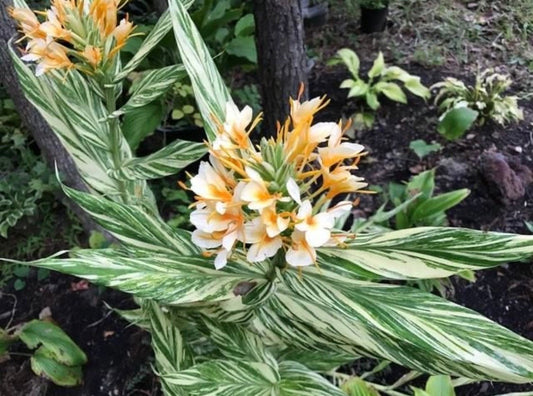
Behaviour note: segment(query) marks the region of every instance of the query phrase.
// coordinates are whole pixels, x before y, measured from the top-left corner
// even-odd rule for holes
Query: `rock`
[[[503,154],[495,152],[485,152],[480,158],[480,172],[489,186],[491,193],[505,202],[509,200],[513,201],[524,197],[527,187],[533,180],[533,172],[526,166],[521,164],[520,160],[513,158],[506,158]]]
[[[441,172],[454,178],[460,178],[468,174],[469,168],[468,164],[464,163],[465,162],[460,162],[453,158],[444,158],[439,161],[438,165]]]

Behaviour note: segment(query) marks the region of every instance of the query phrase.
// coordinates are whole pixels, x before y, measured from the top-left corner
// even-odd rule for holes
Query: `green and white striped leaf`
[[[106,172],[111,166],[106,143],[109,138],[109,127],[107,123],[100,120],[107,116],[101,102],[77,71],[71,71],[66,77],[62,77],[56,82],[53,76],[42,76],[38,79],[32,70],[22,62],[14,51],[10,42],[10,52],[18,77],[19,82],[27,98],[38,110],[53,130],[72,157],[83,179],[91,189],[102,192],[117,191],[117,181],[111,178]],[[122,146],[123,150],[128,150],[127,146]]]
[[[151,342],[154,352],[157,371],[161,377],[163,390],[166,395],[186,395],[184,391],[176,385],[170,384],[165,381],[164,375],[189,368],[193,365],[194,361],[193,357],[186,344],[177,326],[174,325],[169,317],[156,302],[147,300],[143,304],[142,310],[150,320],[152,342]]]
[[[63,186],[64,193],[72,199],[98,223],[129,248],[133,248],[160,253],[165,253],[187,255],[200,255],[198,248],[191,242],[189,232],[182,230],[176,230],[169,227],[156,213],[149,213],[139,206],[133,205],[126,205],[111,201],[103,197],[85,193]]]
[[[177,0],[169,0],[169,8],[176,41],[182,61],[190,78],[198,106],[202,116],[208,138],[213,141],[217,130],[215,120],[225,120],[225,107],[227,102],[232,100],[228,90],[214,63],[204,42],[194,23],[187,12],[185,7]]]
[[[141,180],[154,179],[171,175],[177,173],[187,166],[198,160],[208,152],[205,144],[201,143],[180,140],[176,140],[158,151],[145,157],[138,158],[134,158],[124,163],[118,172],[112,175],[116,177],[121,177],[132,180],[143,179]]]
[[[135,70],[157,44],[165,37],[172,27],[172,21],[171,21],[169,12],[167,9],[162,15],[152,30],[148,35],[137,52],[133,57],[115,77],[115,82],[118,82],[126,77],[130,73]],[[194,3],[194,0],[180,0],[184,8],[187,9]]]
[[[388,279],[428,279],[448,277],[461,271],[487,269],[508,262],[523,260],[533,256],[533,236],[480,231],[460,228],[421,227],[376,234],[358,234],[356,239],[347,243],[346,248],[322,248],[319,252],[319,263],[322,270],[340,278],[369,278],[369,272]],[[318,270],[308,267],[304,271],[315,272]]]
[[[354,378],[342,385],[342,388],[348,396],[380,396],[379,392],[373,388],[362,379],[360,378]]]
[[[263,342],[258,335],[252,332],[242,325],[231,323],[222,323],[213,321],[206,317],[201,317],[207,329],[211,341],[215,343],[220,352],[228,359],[242,361],[256,361],[275,365],[275,359],[270,353],[266,351],[265,346]]]
[[[209,362],[196,365],[190,369],[165,376],[165,381],[182,387],[191,396],[310,396],[346,396],[341,391],[319,375],[309,370],[304,366],[295,362],[281,362],[278,367],[259,362],[254,362],[227,360],[214,360]]]
[[[164,95],[172,85],[187,75],[185,69],[182,65],[173,65],[162,68],[153,70],[146,72],[138,83],[135,90],[123,107],[111,114],[116,117],[129,112],[137,108],[142,107],[154,101]]]
[[[199,302],[211,302],[235,299],[235,290],[241,283],[250,283],[254,285],[259,285],[267,281],[263,274],[258,272],[252,266],[245,266],[235,263],[229,263],[222,272],[214,269],[212,260],[199,256],[161,255],[148,251],[143,253],[137,250],[135,257],[128,257],[127,252],[123,252],[113,249],[93,249],[72,251],[70,258],[61,258],[51,257],[26,263],[33,266],[57,271],[86,279],[94,283],[118,289],[138,297],[152,299],[168,305],[189,304]]]
[[[332,350],[321,349],[320,351],[314,350],[307,350],[288,347],[277,356],[277,361],[293,361],[303,364],[311,370],[327,373],[337,368],[342,365],[352,362],[358,359],[360,357],[353,354],[344,353],[337,350]],[[335,349],[339,348],[331,348]]]
[[[341,351],[389,360],[418,371],[434,374],[447,374],[479,379],[523,383],[533,380],[533,343],[473,311],[414,288],[353,280],[328,279],[324,276],[305,274],[302,279],[295,271],[286,271],[283,277],[283,286],[279,286],[276,295],[271,297],[265,305],[256,310],[258,316],[254,326],[268,337],[276,337],[292,347],[319,350],[323,347],[330,348],[336,345]]]

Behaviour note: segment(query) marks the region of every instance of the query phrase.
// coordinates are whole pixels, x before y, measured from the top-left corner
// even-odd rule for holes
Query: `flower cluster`
[[[330,201],[339,194],[356,192],[367,186],[363,179],[352,174],[363,152],[363,146],[343,141],[343,130],[341,124],[330,122],[313,123],[314,114],[326,105],[324,98],[316,98],[302,103],[298,100],[291,100],[290,116],[284,124],[279,126],[276,138],[263,138],[258,145],[254,145],[249,136],[260,120],[259,116],[252,121],[252,109],[247,106],[241,111],[232,103],[226,104],[226,122],[219,122],[217,138],[209,144],[210,162],[201,162],[198,174],[191,179],[191,189],[196,195],[195,209],[190,216],[191,223],[196,227],[192,237],[194,243],[206,250],[205,255],[217,254],[214,267],[222,269],[233,249],[245,249],[249,262],[259,262],[282,252],[287,264],[298,267],[310,265],[316,262],[316,248],[341,244],[351,235],[333,230],[336,220],[352,209],[353,201],[342,201],[329,208]]]
[[[97,69],[104,69],[110,65],[114,57],[123,46],[131,35],[134,27],[127,17],[117,22],[117,12],[121,5],[119,0],[94,0],[89,3],[79,0],[52,0],[50,10],[34,12],[28,8],[10,8],[10,14],[17,22],[24,38],[28,40],[22,60],[38,62],[36,74],[40,75],[52,69],[64,69],[68,70],[75,67],[87,73],[92,73]],[[44,21],[40,21],[37,15],[43,15]]]

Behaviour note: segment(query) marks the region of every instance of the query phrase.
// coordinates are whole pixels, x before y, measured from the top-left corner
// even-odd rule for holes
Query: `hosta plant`
[[[118,43],[112,32],[101,41],[106,61],[89,70],[70,44],[63,51],[73,66],[42,70],[40,77],[33,66],[22,61],[12,42],[12,57],[24,91],[71,153],[91,192],[80,192],[64,186],[64,191],[121,243],[118,249],[81,249],[28,263],[34,266],[69,273],[134,295],[140,308],[120,314],[151,333],[155,357],[155,367],[166,395],[344,395],[344,390],[321,375],[362,356],[385,359],[424,373],[521,383],[533,380],[533,343],[469,309],[411,287],[399,285],[398,281],[447,277],[465,270],[480,270],[511,261],[525,260],[533,254],[533,237],[454,228],[424,227],[397,231],[352,233],[335,228],[353,204],[353,193],[362,192],[365,183],[354,172],[364,147],[344,141],[340,123],[314,123],[314,114],[327,103],[324,98],[291,101],[291,117],[280,125],[276,138],[259,140],[253,130],[259,119],[247,108],[237,109],[187,11],[185,2],[170,0],[168,9],[132,60],[123,66],[113,51]],[[208,142],[206,146],[179,141],[144,158],[133,157],[124,138],[122,115],[164,93],[185,70],[189,76],[203,120]],[[197,198],[191,218],[195,232],[170,228],[161,218],[146,180],[173,174],[209,150],[210,159],[200,164],[199,173],[181,185],[192,190]],[[172,27],[183,64],[152,71],[118,109],[122,81]],[[84,2],[58,0],[95,34],[107,34],[98,27],[99,15],[90,14],[103,0]],[[31,15],[22,0],[15,5]],[[62,46],[62,39],[48,38]]]
[[[363,99],[366,105],[371,111],[363,111],[359,116],[364,124],[368,127],[372,125],[374,120],[374,113],[381,105],[378,98],[383,95],[393,101],[405,104],[407,104],[407,98],[404,89],[419,97],[426,99],[430,97],[430,90],[422,84],[419,77],[410,74],[406,71],[396,66],[387,66],[384,61],[384,55],[380,52],[367,74],[367,79],[360,76],[360,59],[352,49],[344,48],[337,52],[336,57],[332,59],[331,64],[343,63],[353,77],[345,80],[341,83],[340,88],[349,89],[347,97]],[[403,84],[403,90],[400,84]]]
[[[449,77],[442,81],[433,85],[431,89],[438,90],[435,99],[441,113],[439,131],[447,137],[453,139],[460,137],[475,122],[482,126],[487,120],[492,120],[502,126],[511,122],[517,122],[523,119],[523,111],[518,105],[518,97],[504,94],[513,82],[508,75],[496,73],[491,69],[487,69],[477,75],[474,86],[470,86],[455,78]]]

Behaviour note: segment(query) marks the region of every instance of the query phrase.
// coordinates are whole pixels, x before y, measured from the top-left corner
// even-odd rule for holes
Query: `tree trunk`
[[[8,0],[0,0],[0,63],[2,72],[0,76],[0,84],[4,86],[12,99],[24,125],[29,130],[40,149],[45,161],[53,169],[56,165],[65,182],[70,186],[78,190],[87,191],[87,187],[82,180],[72,159],[48,125],[44,119],[25,97],[18,82],[16,73],[12,64],[8,49],[8,40],[16,34],[15,26],[7,13],[7,7],[13,4]],[[76,213],[86,231],[97,229],[102,232],[101,228],[78,206],[72,201],[61,195],[61,200]]]
[[[284,122],[289,112],[289,97],[296,98],[301,83],[307,88],[307,69],[308,61],[305,53],[302,5],[300,0],[254,0],[254,14],[256,25],[256,41],[258,56],[258,72],[260,83],[264,114],[264,120],[262,130],[263,136],[276,136],[276,121]],[[305,92],[302,99],[306,99]]]

